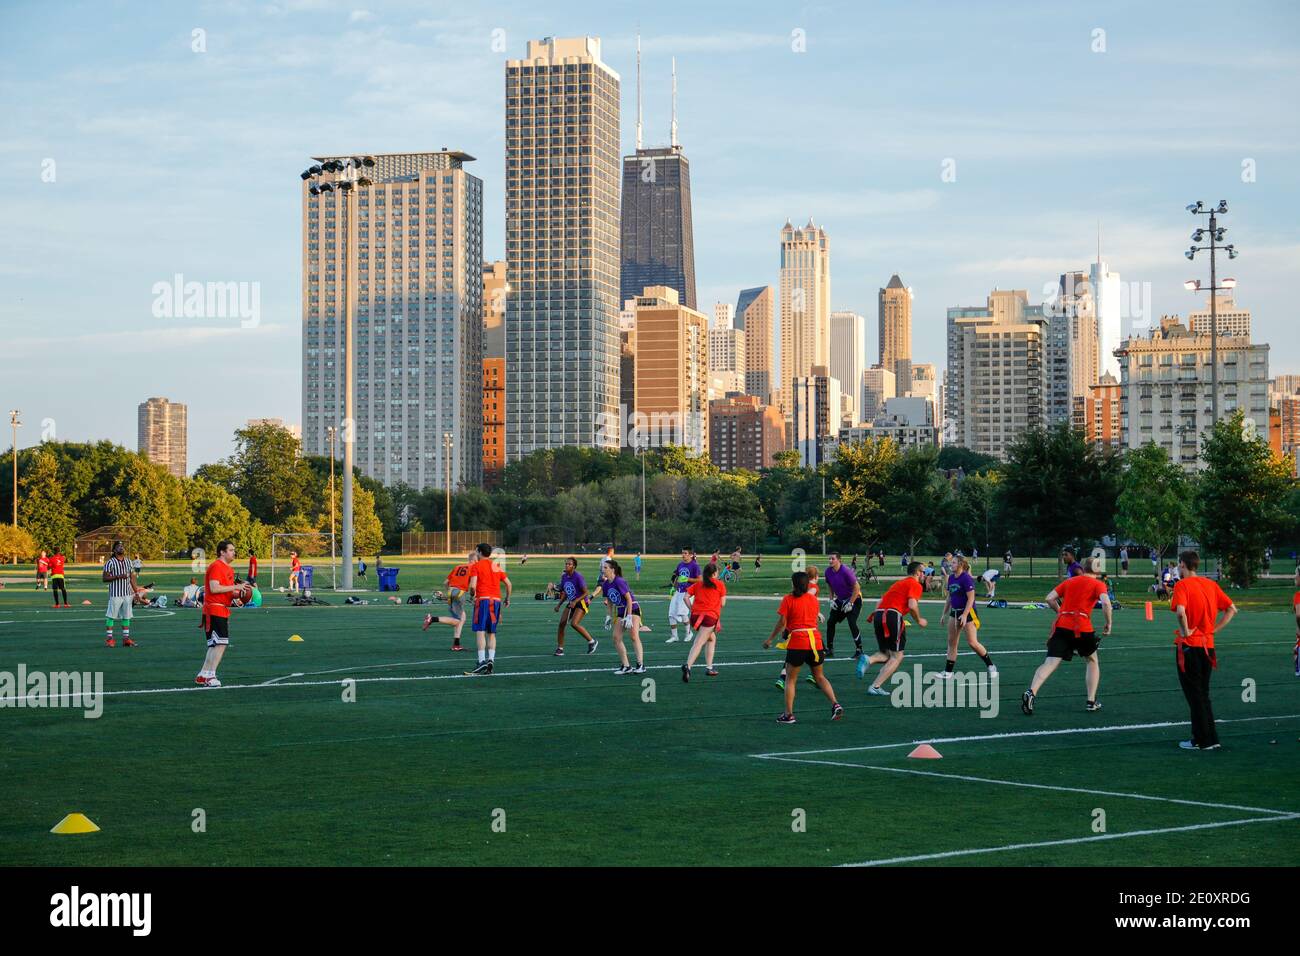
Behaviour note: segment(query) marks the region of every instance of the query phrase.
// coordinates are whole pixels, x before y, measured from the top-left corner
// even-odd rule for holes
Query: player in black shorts
[[[1072,660],[1077,652],[1085,661],[1086,710],[1094,713],[1102,708],[1097,699],[1100,671],[1097,653],[1101,638],[1110,634],[1112,626],[1112,606],[1105,582],[1099,580],[1102,563],[1101,558],[1087,558],[1083,563],[1083,572],[1062,582],[1046,596],[1046,603],[1059,614],[1047,643],[1047,656],[1035,673],[1029,687],[1022,696],[1022,711],[1027,715],[1033,715],[1039,690],[1062,661]],[[1101,636],[1096,635],[1091,620],[1091,612],[1098,603],[1103,608],[1106,623]]]

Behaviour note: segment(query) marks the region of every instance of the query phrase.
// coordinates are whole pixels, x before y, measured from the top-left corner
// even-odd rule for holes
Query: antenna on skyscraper
[[[670,138],[670,146],[677,147],[677,87],[675,67],[675,56],[672,59],[672,104]]]
[[[637,38],[637,112],[636,135],[636,150],[642,149],[642,91],[641,68],[641,49],[640,36],[638,31]]]

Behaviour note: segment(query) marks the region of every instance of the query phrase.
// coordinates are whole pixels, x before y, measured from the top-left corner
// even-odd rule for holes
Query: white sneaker
[[[203,686],[211,688],[222,686],[220,680],[214,676],[206,679]]]
[[[991,676],[998,675],[998,669],[996,665],[990,665],[987,669],[987,673]]]
[[[938,674],[939,679],[953,679],[954,673],[950,671],[945,671]]]
[[[679,641],[678,636],[672,635],[664,642],[668,644],[674,643]]]

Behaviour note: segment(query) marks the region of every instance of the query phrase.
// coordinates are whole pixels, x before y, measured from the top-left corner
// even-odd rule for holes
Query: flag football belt
[[[791,630],[789,633],[792,637],[795,633],[803,632],[809,634],[809,642],[814,664],[818,663],[820,659],[818,650],[815,645],[816,641],[812,638],[818,634],[817,628],[800,628]]]
[[[1203,646],[1190,644],[1190,634],[1185,636],[1175,629],[1175,644],[1177,656],[1177,663],[1180,673],[1185,673],[1185,651],[1186,647]],[[1203,647],[1210,661],[1212,669],[1217,669],[1217,656],[1213,646]],[[1296,647],[1300,647],[1299,639]]]
[[[1083,633],[1081,623],[1077,620],[1073,626],[1062,625],[1061,619],[1068,616],[1090,620],[1090,614],[1080,611],[1061,611],[1058,616],[1057,627],[1071,632],[1075,641],[1080,640]]]

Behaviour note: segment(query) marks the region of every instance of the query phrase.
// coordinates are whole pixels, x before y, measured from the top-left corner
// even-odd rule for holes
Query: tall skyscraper
[[[635,301],[635,335],[633,341],[634,410],[638,421],[651,429],[650,442],[655,446],[668,443],[686,446],[696,456],[708,452],[708,317],[679,303],[677,290],[664,286],[647,287]]]
[[[860,387],[865,369],[865,317],[851,311],[836,311],[831,313],[830,375],[841,383],[842,395],[848,399],[850,425],[863,421],[863,400]]]
[[[745,393],[758,397],[764,405],[772,402],[775,385],[773,373],[775,308],[772,286],[763,286],[741,290],[733,317],[735,328],[745,331]]]
[[[621,230],[621,273],[620,296],[623,300],[640,295],[643,289],[650,286],[666,286],[677,290],[681,302],[688,308],[696,309],[696,295],[689,163],[677,141],[675,60],[673,70],[673,104],[669,146],[643,149],[641,142],[640,59],[638,39],[638,122],[635,154],[623,159]]]
[[[1110,271],[1106,263],[1100,259],[1100,241],[1097,261],[1091,265],[1089,277],[1094,311],[1096,317],[1099,355],[1098,375],[1107,373],[1119,378],[1119,361],[1113,353],[1123,343],[1121,278],[1119,273]]]
[[[451,435],[451,480],[455,486],[481,483],[482,348],[482,182],[463,168],[474,157],[462,152],[443,150],[436,152],[376,154],[372,183],[347,199],[337,190],[312,195],[303,181],[303,451],[310,455],[328,455],[327,426],[344,427],[345,307],[350,300],[355,325],[355,463],[362,473],[386,484],[403,482],[420,489],[445,485],[448,449],[443,436]],[[348,209],[355,202],[356,223],[348,223]],[[348,158],[321,156],[315,162]]]
[[[780,263],[780,319],[781,351],[779,373],[780,405],[788,418],[791,413],[791,390],[794,379],[811,376],[813,366],[828,368],[829,362],[830,281],[829,242],[826,233],[810,219],[806,227],[797,230],[788,220],[782,228]]]
[[[830,458],[841,428],[840,418],[841,400],[839,381],[829,375],[826,366],[813,366],[808,375],[795,377],[791,384],[792,433],[793,447],[800,452],[801,465],[814,468]]]
[[[570,445],[616,449],[619,441],[619,86],[619,75],[601,61],[599,38],[529,40],[526,58],[506,62],[506,240],[509,283],[506,319],[506,459],[510,462],[536,449]]]
[[[911,314],[912,294],[910,289],[905,287],[898,275],[894,273],[885,288],[879,289],[879,364],[894,373],[899,394],[906,394],[910,389],[911,337]]]
[[[153,397],[138,405],[138,452],[152,462],[162,465],[175,477],[185,477],[187,473],[187,406],[161,397]]]
[[[1087,401],[1090,389],[1098,383],[1102,374],[1096,310],[1089,275],[1081,270],[1060,274],[1055,301],[1048,310],[1050,317],[1059,317],[1068,323],[1069,347],[1068,363],[1069,377],[1069,393],[1071,405],[1080,400]]]
[[[482,383],[482,452],[484,485],[493,486],[500,480],[505,466],[505,328],[504,324],[507,287],[507,265],[505,261],[484,262],[482,269],[483,287],[484,344]]]

